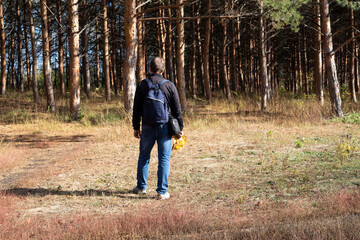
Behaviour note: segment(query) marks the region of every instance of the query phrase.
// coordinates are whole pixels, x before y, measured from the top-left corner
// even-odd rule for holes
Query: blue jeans
[[[147,185],[148,172],[149,168],[150,156],[151,151],[156,141],[158,146],[158,168],[157,175],[158,179],[156,191],[161,194],[166,193],[168,188],[168,179],[170,168],[170,161],[172,142],[172,138],[168,132],[168,128],[167,124],[163,124],[158,126],[142,126],[142,129],[140,141],[140,152],[138,161],[137,176],[137,187],[142,190],[146,189]]]

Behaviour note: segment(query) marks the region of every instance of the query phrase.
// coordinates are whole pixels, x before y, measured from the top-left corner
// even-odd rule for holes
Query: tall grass
[[[186,116],[191,123],[202,119],[218,121],[223,118],[236,117],[256,122],[268,121],[283,124],[297,124],[306,122],[311,123],[319,122],[325,119],[329,119],[334,117],[331,107],[331,103],[328,101],[323,105],[313,97],[301,98],[296,98],[285,95],[277,95],[272,98],[266,110],[265,111],[261,111],[259,103],[261,103],[259,99],[253,96],[235,96],[230,102],[226,99],[220,98],[215,99],[210,105],[201,100],[190,100]],[[360,111],[360,106],[350,105],[352,107],[344,107],[345,112],[349,111],[350,108],[353,111]]]
[[[202,119],[218,121],[220,117],[227,117],[231,116],[246,117],[254,121],[269,121],[279,123],[291,123],[316,122],[334,117],[328,97],[322,106],[314,95],[296,95],[284,92],[279,92],[272,97],[265,111],[261,111],[260,102],[260,98],[253,94],[248,94],[234,95],[230,101],[223,98],[219,92],[214,92],[214,101],[209,104],[203,98],[189,99],[186,116],[190,121]],[[56,102],[56,114],[48,114],[46,107],[46,99],[42,98],[39,105],[32,104],[32,96],[30,92],[23,93],[9,92],[7,96],[1,98],[2,106],[0,109],[0,122],[15,124],[24,123],[36,123],[40,121],[58,122],[62,123],[71,122],[67,97],[61,97],[57,93]],[[94,93],[92,98],[88,99],[82,94],[80,117],[80,122],[86,126],[94,126],[110,124],[126,121],[131,122],[131,115],[125,111],[121,97],[114,96],[110,103],[106,103],[101,95]],[[359,104],[354,104],[348,99],[343,100],[343,108],[345,113],[359,112],[360,108]]]

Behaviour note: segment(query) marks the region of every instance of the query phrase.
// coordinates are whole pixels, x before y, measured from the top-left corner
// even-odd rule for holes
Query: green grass
[[[335,118],[332,120],[335,122],[339,122],[351,124],[360,124],[360,113],[356,112],[354,112],[349,114],[348,114],[343,117]]]

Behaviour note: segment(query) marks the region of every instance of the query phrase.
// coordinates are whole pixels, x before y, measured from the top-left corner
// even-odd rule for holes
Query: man
[[[172,137],[168,131],[168,126],[167,122],[155,123],[148,116],[153,113],[149,112],[149,107],[145,103],[149,97],[148,96],[150,89],[154,89],[151,84],[159,86],[162,93],[165,98],[170,117],[176,118],[179,123],[181,132],[178,137],[182,136],[183,122],[179,98],[177,90],[173,83],[164,79],[162,75],[165,69],[164,60],[160,57],[155,57],[150,63],[150,78],[142,81],[138,84],[135,95],[133,113],[133,121],[134,135],[136,138],[140,138],[140,152],[138,161],[137,176],[137,185],[133,190],[134,193],[146,194],[148,172],[149,168],[150,156],[151,151],[156,141],[158,146],[158,168],[157,175],[158,179],[157,186],[158,199],[168,199],[171,195],[167,192],[168,186],[168,179],[170,168],[170,161],[172,142]],[[142,131],[140,131],[140,120],[142,123]],[[165,116],[167,117],[166,122],[169,116]],[[160,100],[156,102],[161,102]]]

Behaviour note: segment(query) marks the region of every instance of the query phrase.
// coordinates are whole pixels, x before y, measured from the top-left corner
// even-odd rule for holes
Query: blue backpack
[[[161,85],[168,81],[168,80],[164,79],[158,84],[153,84],[149,79],[145,79],[149,87],[149,90],[144,100],[143,111],[143,121],[146,125],[150,125],[163,124],[168,122],[169,118],[168,106],[165,94],[164,93],[160,88]]]

